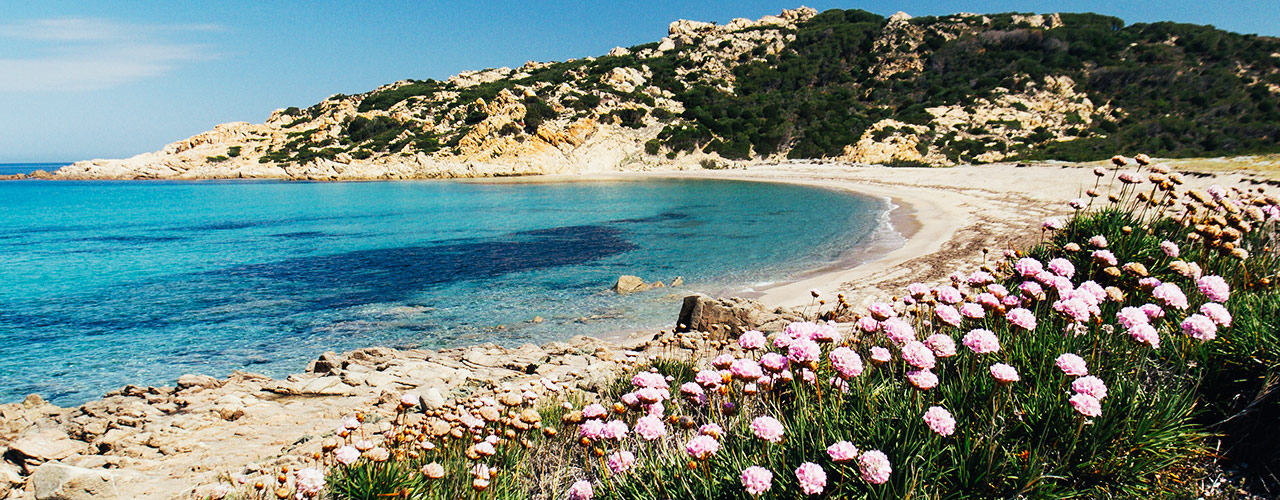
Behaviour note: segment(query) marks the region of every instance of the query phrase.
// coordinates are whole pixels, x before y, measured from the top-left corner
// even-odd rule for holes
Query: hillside
[[[230,123],[131,159],[84,161],[57,171],[57,178],[261,178],[332,179],[467,177],[655,168],[669,164],[720,167],[732,161],[824,158],[866,163],[945,166],[960,163],[1054,159],[1080,161],[1109,157],[1116,151],[1142,151],[1167,158],[1280,152],[1280,39],[1220,31],[1210,26],[1168,23],[1126,25],[1118,18],[1089,14],[957,14],[941,17],[881,16],[860,10],[819,12],[803,7],[755,21],[737,19],[725,25],[681,20],[672,23],[662,41],[616,50],[600,57],[467,72],[445,80],[402,80],[360,95],[335,95],[310,107],[275,110],[264,124]]]

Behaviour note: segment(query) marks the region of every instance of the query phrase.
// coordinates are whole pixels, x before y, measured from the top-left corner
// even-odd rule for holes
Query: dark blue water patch
[[[119,244],[142,245],[186,240],[187,238],[178,236],[144,235],[106,235],[102,236],[98,236],[79,238],[72,240],[82,242],[99,242]]]
[[[664,222],[674,220],[681,220],[690,218],[690,214],[679,212],[667,211],[648,217],[632,218],[618,219],[609,222],[613,224],[643,224]]]
[[[574,265],[627,252],[636,248],[619,229],[594,224],[517,232],[495,240],[462,241],[437,245],[372,249],[238,266],[212,271],[178,275],[151,282],[136,283],[42,304],[0,304],[0,328],[13,328],[24,343],[54,342],[68,336],[96,337],[137,329],[160,331],[189,324],[228,324],[248,319],[273,318],[274,326],[301,333],[313,329],[312,322],[293,319],[312,313],[371,304],[411,301],[413,295],[438,286],[547,268]]]
[[[297,231],[295,232],[290,232],[274,234],[271,235],[272,237],[286,239],[309,239],[339,236],[335,234],[321,231]]]

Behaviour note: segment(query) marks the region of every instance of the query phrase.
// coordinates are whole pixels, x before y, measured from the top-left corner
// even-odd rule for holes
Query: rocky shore
[[[127,386],[76,408],[60,408],[33,394],[23,402],[0,406],[0,499],[154,499],[191,498],[207,492],[224,479],[270,475],[281,467],[300,464],[321,449],[321,443],[345,419],[359,413],[392,413],[404,392],[419,395],[425,407],[446,415],[461,402],[514,394],[548,396],[575,391],[598,392],[619,371],[657,357],[680,357],[726,346],[725,340],[749,328],[778,329],[801,315],[788,309],[768,309],[756,301],[695,296],[687,297],[680,321],[685,333],[659,332],[606,340],[580,336],[561,342],[510,348],[489,344],[435,351],[371,347],[341,354],[326,352],[310,363],[305,372],[282,379],[238,371],[223,379],[202,375],[183,375],[174,386],[156,387]]]

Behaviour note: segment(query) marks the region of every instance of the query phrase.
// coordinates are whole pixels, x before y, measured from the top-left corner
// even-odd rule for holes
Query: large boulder
[[[36,468],[29,480],[33,489],[36,500],[65,500],[116,499],[120,498],[117,492],[114,474],[104,470],[75,467],[56,462],[48,462]]]
[[[713,332],[727,329],[730,333],[739,334],[747,330],[777,331],[782,329],[788,322],[804,320],[800,314],[785,308],[769,310],[762,304],[756,301],[737,297],[727,298],[714,298],[701,293],[685,297],[677,322],[676,332],[692,331]]]

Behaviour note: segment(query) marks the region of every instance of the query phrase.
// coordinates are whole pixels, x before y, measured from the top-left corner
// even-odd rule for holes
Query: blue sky
[[[756,18],[801,4],[797,1],[561,1],[461,2],[415,1],[358,2],[354,1],[198,1],[110,2],[44,0],[39,2],[9,1],[0,6],[0,163],[123,157],[149,151],[228,121],[262,122],[273,109],[290,106],[305,107],[335,93],[359,93],[402,78],[444,78],[459,71],[604,54],[612,47],[640,44],[662,38],[669,22],[679,18],[724,22],[736,17]],[[1238,32],[1280,36],[1280,2],[1182,0],[1159,2],[1099,1],[808,1],[816,9],[861,8],[887,15],[900,10],[919,16],[961,12],[1097,12],[1120,17],[1131,23],[1169,20],[1207,24]]]

